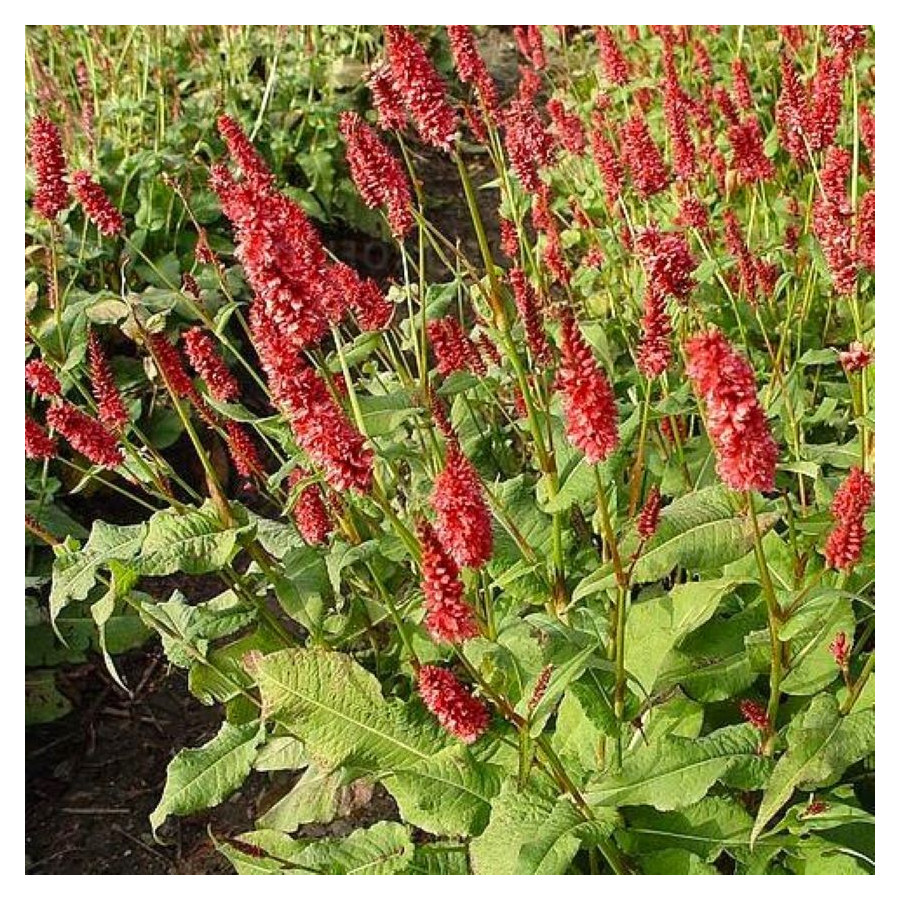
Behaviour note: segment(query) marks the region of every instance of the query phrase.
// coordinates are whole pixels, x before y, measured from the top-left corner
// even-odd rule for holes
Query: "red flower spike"
[[[865,48],[868,40],[868,26],[862,25],[832,25],[823,27],[829,44],[838,52],[845,55],[853,55]]]
[[[770,727],[770,721],[765,707],[761,704],[755,701],[748,699],[740,700],[739,707],[740,711],[745,720],[762,732],[768,731]]]
[[[101,233],[107,236],[114,236],[122,233],[124,229],[124,220],[121,214],[112,204],[104,190],[86,171],[79,170],[72,174],[72,190],[76,198],[81,205],[86,215],[97,227]]]
[[[540,188],[539,169],[551,164],[556,154],[555,144],[540,118],[532,102],[519,96],[512,101],[504,117],[505,133],[505,144],[510,160],[510,164],[517,177],[527,191],[536,193]]]
[[[347,145],[346,155],[352,179],[365,203],[369,208],[376,209],[383,205],[387,207],[389,224],[393,235],[399,241],[407,234],[414,224],[411,193],[408,181],[401,165],[370,127],[355,112],[343,112],[340,118],[340,131]]]
[[[488,112],[493,112],[498,108],[499,98],[496,85],[478,51],[474,35],[470,26],[461,25],[457,26],[446,26],[452,54],[461,81],[475,88],[484,109]]]
[[[774,176],[774,165],[764,152],[763,136],[758,119],[753,114],[728,128],[728,137],[733,153],[733,163],[742,184],[767,181]]]
[[[220,402],[227,403],[238,399],[240,393],[239,384],[219,354],[213,338],[199,326],[195,326],[185,333],[183,340],[186,354],[192,367],[205,383],[211,396]]]
[[[546,59],[542,35],[538,26],[513,26],[514,35],[519,51],[531,64],[535,70],[540,71],[546,67]]]
[[[672,358],[671,338],[672,324],[666,309],[665,295],[649,284],[644,295],[644,314],[641,321],[642,331],[638,352],[637,365],[642,374],[649,379],[659,377],[670,365]]]
[[[425,705],[446,730],[467,744],[471,744],[487,731],[490,724],[490,713],[487,707],[470,693],[450,670],[432,665],[425,665],[420,668],[417,677],[418,691]]]
[[[418,537],[422,552],[422,585],[426,610],[425,626],[432,638],[439,643],[458,644],[478,635],[478,627],[473,610],[464,599],[464,588],[457,565],[442,545],[433,528],[426,522],[422,522],[418,529]]]
[[[685,235],[675,232],[660,232],[656,227],[647,227],[637,235],[636,248],[646,271],[650,289],[662,296],[672,296],[684,305],[697,284],[691,274],[698,264],[690,251]]]
[[[530,717],[546,693],[554,667],[552,664],[547,664],[541,671],[536,681],[527,706],[527,713]]]
[[[561,100],[554,98],[547,102],[547,111],[550,116],[556,135],[565,149],[575,155],[583,154],[586,144],[584,128],[578,115],[567,110]]]
[[[427,326],[427,335],[435,355],[438,373],[448,375],[456,371],[472,371],[480,375],[486,374],[484,364],[473,342],[463,330],[458,321],[450,316],[430,321]]]
[[[623,167],[614,147],[601,131],[603,127],[603,118],[595,114],[592,120],[591,147],[593,157],[598,170],[602,178],[607,206],[611,212],[615,209],[624,185],[624,172]]]
[[[513,261],[518,257],[519,249],[519,244],[517,230],[514,222],[500,216],[500,232],[501,248],[506,256]]]
[[[491,514],[486,502],[480,476],[454,440],[448,443],[445,466],[442,472],[436,477],[430,499],[431,504],[436,514],[436,531],[442,543],[458,565],[477,568],[489,560],[493,551],[493,538]]]
[[[549,365],[552,360],[552,354],[546,336],[539,312],[537,298],[534,290],[522,269],[514,268],[509,273],[509,279],[513,289],[516,306],[525,331],[526,341],[533,358],[539,364],[544,366]]]
[[[849,572],[860,559],[863,542],[866,536],[864,518],[874,500],[874,482],[871,476],[854,466],[834,495],[831,508],[832,515],[835,520],[835,526],[828,537],[825,548],[826,561],[831,568]]]
[[[129,415],[114,379],[110,365],[99,339],[95,333],[91,332],[89,340],[89,368],[91,384],[91,390],[98,407],[98,418],[113,431],[120,431],[129,421]]]
[[[246,429],[239,423],[230,420],[225,423],[228,450],[236,470],[240,476],[246,479],[265,476],[265,470],[256,446]]]
[[[754,104],[747,69],[743,60],[738,58],[733,60],[731,64],[732,79],[734,92],[738,105],[743,112],[748,112],[754,108]]]
[[[386,53],[396,93],[401,97],[422,138],[434,147],[449,151],[455,138],[458,125],[456,114],[447,99],[445,83],[436,70],[421,45],[407,28],[402,26],[384,26]]]
[[[630,78],[628,61],[619,46],[611,29],[607,26],[595,26],[594,33],[599,52],[600,62],[604,75],[608,81],[618,86],[623,86],[627,84]]]
[[[373,68],[369,76],[368,85],[372,95],[373,103],[378,114],[380,128],[384,130],[402,130],[406,123],[407,118],[402,99],[395,89],[389,67],[384,63]]]
[[[645,199],[663,190],[669,184],[669,174],[659,150],[650,134],[645,120],[640,115],[634,114],[624,123],[621,130],[622,156],[630,172],[632,181],[639,195]]]
[[[56,444],[36,421],[26,414],[25,421],[25,455],[27,459],[38,460],[50,459],[56,456],[57,450]]]
[[[292,511],[293,518],[298,530],[306,543],[313,546],[326,544],[333,530],[332,522],[323,499],[321,488],[315,484],[309,484],[300,491]],[[309,472],[299,468],[292,471],[289,476],[289,485],[292,490],[299,482],[309,478]]]
[[[661,496],[658,486],[654,485],[648,495],[644,505],[639,514],[637,522],[637,531],[642,540],[647,541],[656,533],[659,523],[661,508]]]
[[[850,645],[845,632],[842,631],[837,633],[829,646],[829,650],[833,657],[836,665],[842,670],[847,668],[850,649]]]
[[[65,181],[66,163],[59,129],[47,116],[38,116],[31,123],[29,130],[29,141],[31,160],[35,173],[36,183],[32,203],[34,210],[40,215],[49,220],[55,219],[58,214],[69,205],[69,188]]]
[[[561,323],[561,348],[562,360],[557,374],[556,388],[561,395],[566,424],[567,437],[572,444],[583,452],[589,463],[603,462],[618,445],[618,415],[612,388],[605,374],[596,362],[590,349],[571,314],[565,314]]]
[[[61,396],[61,386],[58,379],[48,364],[42,359],[36,358],[25,364],[25,382],[32,391],[41,398],[48,399]]]
[[[227,147],[229,154],[245,178],[262,188],[268,188],[274,185],[274,176],[237,121],[228,115],[221,115],[217,121],[218,130]]]
[[[100,422],[88,416],[66,401],[51,408],[47,414],[47,424],[65,438],[71,446],[94,464],[106,468],[115,468],[123,462],[124,455],[115,438]]]
[[[688,341],[685,347],[687,358],[686,370],[698,395],[706,403],[708,432],[716,453],[718,474],[726,485],[736,491],[754,490],[767,491],[773,488],[778,449],[772,437],[764,412],[757,398],[754,372],[746,359],[733,348],[719,330],[713,329]]]

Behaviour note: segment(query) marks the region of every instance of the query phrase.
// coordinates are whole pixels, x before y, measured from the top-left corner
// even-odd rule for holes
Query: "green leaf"
[[[812,699],[808,708],[792,721],[786,732],[787,750],[778,760],[761,803],[750,839],[755,842],[766,825],[789,800],[795,789],[810,790],[827,786],[835,782],[851,764],[874,752],[874,709],[864,709],[844,717],[840,715],[836,699],[831,694],[819,694]]]
[[[178,511],[173,509],[160,511],[151,516],[147,524],[147,533],[141,548],[140,573],[147,576],[164,576],[180,571],[190,575],[216,571],[224,567],[231,558],[239,535],[247,531],[247,527],[224,528],[209,503],[200,508]]]
[[[712,486],[678,498],[662,510],[659,527],[655,535],[646,545],[634,568],[632,581],[637,584],[660,580],[678,566],[697,574],[717,570],[747,554],[753,547],[753,530],[749,518],[735,511],[733,495],[721,486]],[[599,570],[579,583],[573,594],[573,599],[577,600],[615,585],[613,573]],[[637,549],[638,539],[635,533],[630,533],[623,542],[622,553],[627,557]],[[764,512],[758,516],[761,528],[764,532],[778,520],[778,514]]]
[[[722,601],[740,582],[732,577],[689,583],[676,586],[667,594],[634,604],[629,611],[626,624],[626,668],[648,694],[653,690],[668,653],[685,637],[710,619]]]
[[[73,550],[59,548],[53,566],[53,581],[50,597],[50,613],[52,623],[67,605],[73,601],[85,599],[96,582],[98,569],[112,560],[127,562],[137,555],[147,531],[147,525],[143,523],[135,525],[115,525],[97,521],[93,525],[89,539],[83,549]]]
[[[377,680],[346,655],[318,650],[291,649],[272,654],[259,661],[256,672],[266,716],[276,720],[304,743],[308,754],[324,768],[333,769],[345,764],[379,779],[395,798],[405,821],[436,834],[477,834],[487,821],[491,797],[499,790],[499,769],[476,759],[469,749],[450,738],[418,705],[385,700]]]
[[[608,776],[586,790],[586,798],[592,806],[618,806],[648,804],[662,811],[683,808],[699,801],[715,782],[739,761],[756,755],[759,742],[757,732],[750,725],[737,725],[721,729],[707,736],[695,739],[671,735],[649,745],[643,745],[626,759],[620,772]]]
[[[422,408],[413,402],[413,393],[409,390],[399,390],[387,395],[362,395],[357,397],[362,415],[364,432],[370,437],[380,437],[394,434],[404,421],[410,418]]]
[[[302,774],[288,793],[266,811],[258,820],[259,827],[273,829],[289,833],[295,831],[301,824],[316,823],[330,823],[338,813],[339,794],[345,777],[340,770],[330,772],[312,764]]]
[[[57,689],[54,671],[49,669],[43,670],[30,670],[26,673],[25,684],[25,726],[47,723],[60,718],[72,710],[71,702]]]
[[[231,860],[239,874],[274,874],[280,872],[304,875],[389,875],[404,873],[412,861],[414,850],[408,827],[395,822],[379,822],[369,828],[361,828],[342,838],[327,838],[311,843],[294,840],[275,830],[267,829],[244,833],[237,840],[238,846],[227,844],[219,845],[222,852]],[[240,845],[258,848],[263,854],[250,854],[239,849]]]
[[[409,868],[409,874],[416,875],[470,875],[468,860],[468,848],[464,845],[446,842],[433,842],[425,844],[416,844],[414,851],[413,860]]]
[[[610,833],[616,820],[615,815],[604,810],[598,821],[587,822],[568,798],[558,798],[554,789],[547,785],[539,785],[533,779],[521,791],[515,780],[507,780],[500,794],[493,801],[490,822],[482,834],[471,842],[470,849],[473,871],[477,875],[546,874],[564,874],[584,841],[594,843]]]
[[[169,815],[184,815],[214,806],[222,802],[240,786],[249,773],[258,747],[265,735],[264,727],[256,722],[241,726],[234,726],[224,722],[216,736],[200,748],[181,750],[168,765],[166,783],[163,794],[157,806],[150,815],[149,820],[154,834]]]
[[[683,849],[670,848],[642,857],[643,874],[648,875],[714,875],[718,874],[717,870],[711,865],[705,862],[699,857]]]
[[[785,693],[796,695],[812,695],[824,688],[838,677],[839,671],[829,647],[839,631],[849,636],[854,633],[856,626],[852,603],[848,596],[826,589],[821,594],[806,602],[779,630],[780,640],[789,642],[790,653],[789,670],[780,684]]]

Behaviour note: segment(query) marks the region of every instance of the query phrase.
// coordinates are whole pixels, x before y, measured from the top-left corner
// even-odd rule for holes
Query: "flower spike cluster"
[[[484,492],[478,473],[455,441],[451,439],[447,447],[445,469],[436,477],[430,500],[437,517],[436,530],[443,544],[458,565],[478,568],[490,559],[493,548],[491,514],[484,497]]]
[[[95,465],[107,468],[115,468],[123,462],[124,455],[115,438],[100,422],[88,416],[76,407],[64,402],[51,408],[47,413],[47,424],[55,431],[62,435],[75,450],[83,455]]]
[[[471,744],[487,731],[490,724],[490,711],[481,701],[474,697],[449,669],[431,665],[425,665],[420,668],[417,677],[418,691],[425,705],[445,729],[466,744]]]
[[[416,124],[420,134],[426,142],[437,148],[449,151],[455,138],[458,126],[457,116],[447,100],[445,84],[429,59],[424,49],[408,29],[403,26],[385,26],[385,41],[386,53],[395,92],[401,97],[410,116]]]
[[[113,236],[121,234],[124,230],[124,220],[121,214],[112,204],[104,189],[85,171],[77,171],[72,174],[72,191],[89,219],[95,224],[101,233],[107,236]]]
[[[56,444],[36,421],[26,414],[25,421],[25,455],[27,459],[38,460],[50,459],[55,457],[57,452]]]
[[[32,201],[35,211],[48,220],[53,219],[69,205],[69,188],[65,181],[66,165],[59,128],[46,116],[38,116],[32,121],[29,131],[29,140],[32,165],[35,171],[36,185]]]
[[[718,329],[711,330],[686,342],[687,364],[686,369],[696,392],[706,405],[708,431],[716,453],[718,474],[726,485],[736,491],[758,490],[765,491],[773,489],[778,450],[757,397],[754,372],[746,359],[734,349]]]
[[[836,524],[828,537],[825,548],[826,561],[831,568],[846,571],[851,571],[860,558],[866,533],[864,518],[874,500],[875,492],[873,478],[858,467],[853,467],[834,495],[831,512]]]
[[[569,441],[584,453],[588,462],[592,464],[604,461],[618,444],[618,415],[612,388],[604,372],[598,365],[574,318],[567,312],[561,321],[561,364],[557,374],[556,389],[561,394],[566,423],[566,431]]]
[[[464,598],[464,589],[457,564],[447,551],[428,521],[422,521],[418,529],[418,537],[422,552],[422,585],[426,610],[425,627],[436,642],[458,644],[478,635],[478,627],[473,610]]]
[[[495,112],[499,104],[499,97],[496,85],[479,53],[471,27],[463,25],[453,26],[447,26],[448,36],[457,71],[461,81],[474,87],[485,110],[490,113]]]
[[[220,402],[226,403],[238,399],[240,391],[237,380],[229,370],[218,352],[212,337],[199,326],[195,326],[185,333],[183,340],[185,352],[192,367],[204,381],[211,396]]]
[[[114,379],[110,365],[99,339],[92,331],[89,340],[89,366],[92,393],[97,403],[99,420],[114,431],[119,431],[129,422],[129,415]]]

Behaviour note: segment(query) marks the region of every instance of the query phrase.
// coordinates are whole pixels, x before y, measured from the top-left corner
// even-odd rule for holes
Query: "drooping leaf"
[[[471,842],[470,848],[473,870],[476,875],[541,874],[564,874],[584,841],[594,843],[611,832],[617,818],[608,811],[602,811],[595,821],[587,821],[567,797],[558,798],[554,789],[531,779],[521,791],[515,780],[506,781],[501,792],[493,801],[490,822],[482,834]]]
[[[263,658],[255,669],[266,716],[274,719],[302,741],[309,755],[323,767],[333,769],[346,764],[381,781],[397,800],[404,820],[436,834],[476,834],[486,823],[491,798],[499,789],[499,770],[495,765],[477,760],[470,750],[447,735],[418,705],[385,700],[379,682],[349,657],[335,652],[290,649]]]
[[[146,537],[141,548],[140,573],[149,576],[165,576],[179,571],[195,575],[219,570],[232,558],[239,535],[246,531],[247,527],[224,527],[209,503],[208,504],[198,509],[178,510],[164,510],[156,513],[148,520]]]
[[[704,737],[694,739],[671,735],[658,742],[642,746],[626,758],[621,771],[609,775],[587,788],[586,798],[592,806],[618,806],[646,804],[663,811],[683,808],[699,801],[718,779],[740,760],[756,755],[759,742],[757,733],[749,724],[725,727]]]
[[[837,702],[832,695],[823,693],[814,697],[807,709],[792,721],[786,732],[787,749],[777,762],[762,800],[750,839],[755,841],[772,818],[789,800],[795,789],[810,790],[830,785],[836,781],[851,764],[874,752],[874,709],[863,709],[841,717]]]
[[[264,728],[259,722],[237,727],[224,721],[218,734],[202,747],[181,750],[167,767],[166,785],[161,799],[149,818],[154,834],[169,815],[184,815],[217,805],[239,788],[250,771],[257,747],[264,738]]]

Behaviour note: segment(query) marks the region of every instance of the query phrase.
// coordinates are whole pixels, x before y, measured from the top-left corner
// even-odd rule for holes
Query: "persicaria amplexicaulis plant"
[[[870,28],[619,26],[496,29],[384,26],[358,44],[360,83],[298,119],[215,84],[216,108],[136,193],[110,149],[112,120],[92,118],[90,144],[57,107],[30,99],[28,242],[26,341],[26,531],[47,556],[46,619],[56,629],[74,613],[94,620],[104,649],[113,617],[129,617],[160,635],[165,655],[201,702],[223,708],[222,729],[204,745],[175,755],[150,825],[165,840],[169,819],[225,802],[255,768],[280,785],[259,802],[256,829],[214,838],[238,871],[523,874],[865,873],[872,870],[874,754],[874,50]],[[315,196],[329,152],[351,204],[389,262],[380,270],[335,239],[338,227]],[[394,800],[386,820],[318,841],[305,826],[332,822],[349,787],[376,784]],[[85,521],[86,536],[58,532],[46,511],[89,486],[124,503],[119,514]],[[284,147],[324,117],[335,140],[292,157]],[[283,52],[306,67],[311,47],[285,32]],[[517,66],[493,65],[504,41]],[[813,793],[830,817],[808,813]]]

